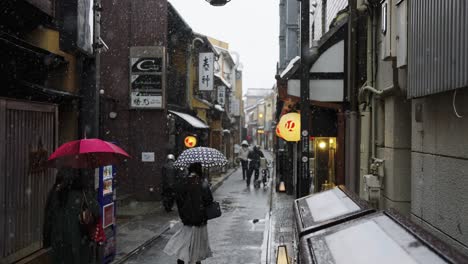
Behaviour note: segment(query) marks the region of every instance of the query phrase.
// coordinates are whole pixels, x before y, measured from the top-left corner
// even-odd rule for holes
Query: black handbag
[[[217,201],[213,201],[212,203],[205,208],[206,214],[208,220],[220,217],[222,214],[221,210],[220,205]]]

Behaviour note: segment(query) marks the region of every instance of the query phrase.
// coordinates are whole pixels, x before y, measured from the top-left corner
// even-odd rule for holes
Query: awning
[[[0,31],[0,45],[2,49],[7,48],[13,49],[6,51],[8,55],[16,56],[27,55],[33,56],[41,59],[42,63],[46,66],[52,66],[64,63],[66,63],[64,58],[62,56],[55,54],[43,49],[33,45],[25,41],[7,33]]]
[[[14,80],[14,81],[2,84],[8,89],[0,89],[0,96],[12,97],[20,99],[25,99],[38,101],[58,103],[67,103],[71,101],[81,99],[81,96],[71,93],[54,89],[49,88],[36,84],[21,80]]]
[[[187,122],[188,123],[195,128],[202,129],[207,129],[210,127],[203,122],[203,121],[198,118],[188,114],[169,110],[169,112],[176,115]]]
[[[214,76],[218,78],[226,87],[231,88],[231,84],[229,83],[222,77],[217,73],[215,73]]]

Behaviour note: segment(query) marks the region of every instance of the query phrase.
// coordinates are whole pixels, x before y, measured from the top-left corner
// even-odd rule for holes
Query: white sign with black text
[[[220,106],[225,106],[225,97],[226,99],[225,91],[225,89],[226,91],[225,86],[218,86],[217,89],[217,98],[218,104],[222,105]]]
[[[200,53],[199,56],[199,90],[202,91],[212,91],[213,89],[214,78],[213,75],[214,54],[212,53]]]
[[[142,162],[154,162],[155,160],[155,153],[153,152],[142,152]]]

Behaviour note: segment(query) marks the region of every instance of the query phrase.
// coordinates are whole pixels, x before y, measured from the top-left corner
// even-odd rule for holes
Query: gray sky
[[[240,55],[240,59],[244,66],[243,73],[243,89],[245,93],[248,88],[271,88],[275,82],[274,76],[276,72],[276,64],[278,60],[279,11],[278,8],[279,0],[234,0],[222,7],[214,7],[210,5],[204,0],[169,0],[194,31],[229,43],[231,51],[237,51]]]

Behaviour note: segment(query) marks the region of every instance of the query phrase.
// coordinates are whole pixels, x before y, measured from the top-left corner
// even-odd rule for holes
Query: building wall
[[[457,118],[454,113],[452,106],[453,93],[449,92],[412,100],[412,143],[411,147],[412,169],[412,197],[411,214],[414,219],[428,227],[445,240],[457,245],[468,253],[468,206],[468,193],[466,189],[468,182],[467,174],[468,170],[468,139],[466,132],[468,128],[468,124],[465,120],[468,115],[468,91],[466,89],[458,91],[456,99],[457,112],[465,117]],[[415,116],[421,116],[421,119],[416,120]]]
[[[129,46],[167,46],[167,1],[161,0],[151,0],[135,1],[127,0],[121,1],[103,0],[102,4],[106,14],[102,20],[102,36],[110,47],[109,51],[101,55],[101,75],[102,87],[106,92],[107,97],[112,100],[105,100],[104,110],[114,108],[118,115],[116,119],[108,119],[108,112],[102,112],[102,125],[101,130],[104,138],[115,142],[126,150],[133,157],[128,163],[118,166],[119,194],[129,193],[134,194],[136,198],[143,200],[159,198],[159,193],[149,191],[152,186],[158,191],[161,169],[165,159],[167,139],[166,132],[166,117],[165,110],[129,110]],[[142,152],[155,152],[155,162],[141,162]]]
[[[279,74],[286,68],[290,60],[299,55],[299,48],[300,44],[299,40],[300,26],[300,22],[299,18],[300,14],[300,6],[299,1],[291,0],[284,0],[280,2],[280,34],[279,38],[280,52],[278,70]]]
[[[316,0],[315,2],[317,3],[315,9],[312,4],[314,1],[310,1],[311,5],[310,9],[313,13],[310,18],[311,24],[311,28],[313,25],[314,31],[311,30],[311,41],[318,41],[330,28],[331,23],[338,13],[340,11],[347,7],[348,1],[346,0],[332,0],[334,1],[326,0]]]

